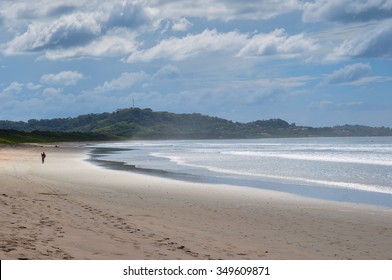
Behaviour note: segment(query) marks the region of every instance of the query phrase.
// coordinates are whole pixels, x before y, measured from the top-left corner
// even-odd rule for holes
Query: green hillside
[[[0,136],[0,141],[4,142],[9,141],[15,142],[28,140],[28,142],[57,141],[62,138],[68,141],[123,139],[209,139],[235,138],[292,137],[333,136],[392,136],[392,129],[383,127],[378,128],[356,125],[348,125],[333,127],[315,128],[311,127],[297,126],[280,119],[260,120],[247,123],[234,122],[220,118],[196,114],[178,114],[166,112],[154,112],[150,109],[130,108],[108,113],[83,115],[73,118],[43,119],[39,120],[35,119],[24,122],[0,121],[0,129],[4,129]],[[14,136],[5,137],[5,130]]]

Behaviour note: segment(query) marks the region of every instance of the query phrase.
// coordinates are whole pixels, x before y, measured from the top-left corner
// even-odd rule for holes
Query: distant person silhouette
[[[46,156],[45,152],[42,152],[41,155],[42,160],[42,164],[44,164],[44,163]]]

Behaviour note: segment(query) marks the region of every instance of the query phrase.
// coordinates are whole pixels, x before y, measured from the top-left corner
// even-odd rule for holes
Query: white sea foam
[[[371,158],[368,154],[360,153],[350,155],[337,153],[333,154],[317,154],[319,153],[308,154],[299,152],[293,153],[278,152],[273,152],[245,151],[233,151],[231,152],[222,152],[222,154],[237,156],[250,157],[256,157],[265,158],[269,157],[276,158],[298,160],[314,161],[331,162],[351,163],[362,164],[382,165],[387,166],[392,166],[392,160],[389,156],[381,155],[371,155]]]
[[[312,138],[310,139],[275,139],[253,140],[157,141],[147,141],[112,143],[103,146],[130,149],[108,156],[112,160],[116,160],[149,169],[159,169],[174,173],[179,172],[193,175],[251,180],[261,182],[265,181],[296,184],[310,186],[328,186],[332,188],[351,189],[388,194],[392,194],[392,138]]]
[[[189,162],[185,159],[179,156],[174,156],[161,153],[154,153],[151,155],[158,157],[166,158],[175,163],[181,165],[191,167],[206,169],[212,172],[217,173],[236,175],[243,176],[251,178],[270,179],[282,182],[295,182],[299,184],[312,185],[320,185],[333,187],[337,187],[349,189],[366,191],[375,192],[381,193],[392,194],[392,188],[374,184],[368,184],[349,182],[345,182],[313,179],[301,177],[287,176],[283,176],[267,174],[250,172],[243,171],[236,169],[227,169],[216,167],[198,164],[193,164]]]

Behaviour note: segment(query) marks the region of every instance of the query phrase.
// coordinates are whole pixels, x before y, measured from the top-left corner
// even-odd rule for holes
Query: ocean
[[[111,168],[145,173],[182,180],[211,183],[220,183],[259,188],[290,193],[307,197],[337,201],[369,204],[392,207],[392,137],[348,137],[346,138],[294,138],[235,140],[176,140],[154,141],[131,141],[112,143],[98,144],[90,146],[90,160],[96,164]]]

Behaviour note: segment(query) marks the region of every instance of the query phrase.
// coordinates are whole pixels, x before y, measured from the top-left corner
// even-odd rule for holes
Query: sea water
[[[275,190],[324,199],[375,204],[392,207],[392,137],[349,137],[345,138],[293,138],[238,140],[131,141],[96,145],[91,147],[91,156],[94,162],[114,168],[128,169],[132,171],[147,172],[160,176],[167,176],[178,179],[205,182],[230,184]]]

